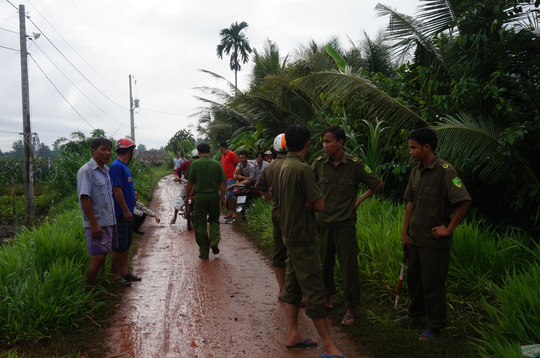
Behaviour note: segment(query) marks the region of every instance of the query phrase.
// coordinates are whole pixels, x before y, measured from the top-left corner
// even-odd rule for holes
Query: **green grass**
[[[498,233],[478,222],[465,221],[455,230],[448,281],[449,324],[439,340],[428,342],[419,342],[418,337],[424,326],[404,327],[391,322],[396,318],[406,313],[408,298],[406,283],[402,292],[399,313],[392,310],[402,257],[401,234],[404,216],[404,205],[375,197],[361,203],[357,215],[357,240],[359,248],[359,267],[363,288],[362,304],[359,308],[360,319],[351,327],[344,328],[358,344],[369,348],[368,355],[378,357],[471,357],[480,355],[487,357],[513,357],[515,352],[520,352],[519,345],[540,343],[540,274],[540,249],[522,232],[511,229]],[[269,203],[257,200],[244,226],[255,242],[261,247],[271,248],[272,242]],[[336,309],[330,315],[336,322],[340,321],[346,310],[342,303],[342,296],[334,297]],[[340,270],[336,269],[336,284],[339,288],[341,281]]]

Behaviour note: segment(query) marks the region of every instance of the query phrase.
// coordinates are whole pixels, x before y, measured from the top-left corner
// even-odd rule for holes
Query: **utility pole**
[[[19,7],[20,36],[21,71],[22,102],[23,122],[24,163],[25,165],[25,224],[30,225],[35,217],[34,198],[33,169],[32,136],[30,122],[29,99],[29,85],[28,76],[27,53],[27,41],[25,21],[25,6],[21,4]]]
[[[135,143],[135,135],[134,116],[134,112],[135,106],[134,108],[134,103],[132,95],[132,86],[131,75],[129,75],[129,83],[130,103],[130,113],[131,133],[131,138]]]

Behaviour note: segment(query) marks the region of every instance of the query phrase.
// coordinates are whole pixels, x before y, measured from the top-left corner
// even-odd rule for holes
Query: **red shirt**
[[[229,150],[228,152],[222,155],[222,164],[226,177],[227,180],[234,179],[234,172],[236,168],[237,162],[238,164],[238,159],[236,155],[233,151]]]

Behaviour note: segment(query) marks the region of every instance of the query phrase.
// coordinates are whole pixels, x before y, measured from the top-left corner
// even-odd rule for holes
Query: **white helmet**
[[[199,154],[197,149],[195,149],[191,152],[191,156],[192,158],[195,157],[199,157]]]
[[[285,138],[285,134],[282,133],[282,134],[277,135],[273,143],[273,147],[276,152],[286,152],[287,150],[286,142]]]

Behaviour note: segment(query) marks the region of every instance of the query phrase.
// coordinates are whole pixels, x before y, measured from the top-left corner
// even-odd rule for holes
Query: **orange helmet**
[[[123,138],[118,140],[117,140],[115,144],[115,151],[119,150],[117,149],[127,148],[136,147],[136,145],[134,141],[129,138]]]

